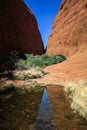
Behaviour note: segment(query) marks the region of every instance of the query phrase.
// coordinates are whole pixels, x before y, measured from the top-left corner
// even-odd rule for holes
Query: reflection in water
[[[58,130],[87,130],[87,120],[82,119],[79,115],[78,117],[78,114],[74,113],[73,112],[70,108],[69,100],[67,99],[65,94],[64,92],[64,88],[63,86],[53,85],[48,85],[47,88],[49,97],[52,104],[52,108],[54,113],[54,117],[56,121],[57,124],[58,122]]]
[[[78,117],[76,113],[73,113],[70,107],[68,100],[66,100],[65,95],[63,91],[63,86],[56,86],[51,85],[47,86],[47,88],[48,89],[40,87],[40,91],[35,90],[35,91],[30,90],[32,91],[20,90],[15,90],[12,92],[0,95],[0,130],[87,130],[87,121],[83,120],[83,119]],[[49,98],[48,96],[49,94]],[[50,101],[49,99],[50,97]]]
[[[48,97],[48,94],[46,88],[41,88],[41,90],[39,91],[30,91],[32,92],[25,90],[21,89],[15,90],[12,92],[7,93],[0,95],[0,130],[56,130],[56,124],[53,119],[52,107],[50,101]]]
[[[48,97],[47,89],[45,88],[44,87],[44,92],[42,98],[41,103],[38,110],[37,118],[35,122],[34,126],[32,130],[56,130],[57,127],[55,122],[54,119],[52,108],[50,101]]]
[[[10,93],[4,94],[5,95],[0,95],[0,130],[30,130],[30,129],[36,118],[38,112],[38,108],[39,108],[43,92],[43,89],[37,92],[29,92],[25,90],[19,89],[20,90],[16,90]]]

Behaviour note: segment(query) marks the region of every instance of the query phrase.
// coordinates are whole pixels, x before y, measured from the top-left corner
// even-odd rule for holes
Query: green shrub
[[[47,60],[49,57],[46,53],[42,55],[41,54],[41,58],[44,60]]]
[[[55,55],[60,57],[64,60],[62,61],[66,60],[66,57],[64,55],[58,54],[60,55]]]
[[[55,57],[54,55],[55,62],[58,63],[62,62],[67,59],[61,55],[56,55]]]
[[[17,60],[16,66],[17,64],[18,68],[23,70],[24,69],[28,69],[32,67],[37,67],[38,66],[42,68],[45,66],[47,66],[58,63],[62,62],[67,59],[66,58],[66,57],[62,55],[60,55],[50,56],[46,54],[40,55],[42,56],[38,55],[34,56],[33,54],[26,54],[24,55],[28,58],[24,60],[22,59],[21,58],[18,62]]]
[[[45,65],[48,66],[56,63],[55,60],[55,58],[51,56],[50,56],[45,60],[44,61]]]
[[[27,59],[26,64],[27,64],[31,67],[33,67],[37,66],[41,67],[45,64],[44,63],[41,58],[37,57],[33,57],[32,59]]]

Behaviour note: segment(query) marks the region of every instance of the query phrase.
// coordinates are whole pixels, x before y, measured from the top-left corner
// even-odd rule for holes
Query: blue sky
[[[48,40],[49,34],[51,33],[53,22],[55,18],[58,11],[60,5],[62,1],[63,0],[24,0],[24,1],[29,8],[31,9],[35,16],[37,20],[38,26],[43,40],[44,46],[45,47],[46,47]]]

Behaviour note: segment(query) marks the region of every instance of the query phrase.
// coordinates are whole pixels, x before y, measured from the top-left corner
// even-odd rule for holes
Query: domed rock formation
[[[46,53],[50,55],[61,54],[65,55],[67,58],[68,59],[59,64],[54,65],[46,67],[45,69],[45,73],[49,74],[47,75],[42,79],[39,81],[38,79],[38,82],[42,83],[51,84],[61,84],[66,81],[79,80],[83,79],[83,80],[87,79],[87,0],[63,0],[63,1],[60,7],[59,12],[55,19],[53,26],[52,31],[49,37],[47,47]]]
[[[10,52],[14,50],[19,51],[21,53],[27,53],[42,54],[43,52],[43,44],[40,33],[38,29],[37,23],[35,17],[31,11],[25,4],[23,0],[2,0],[0,3],[0,54],[6,53]]]
[[[66,56],[70,56],[78,52],[84,52],[86,48],[87,51],[87,0],[63,0],[62,4],[61,5],[57,15],[55,19],[53,24],[52,31],[49,37],[47,47],[47,53],[51,55],[58,54],[64,54]]]

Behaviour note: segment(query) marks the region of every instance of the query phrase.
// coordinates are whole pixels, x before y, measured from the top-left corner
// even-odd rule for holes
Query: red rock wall
[[[49,37],[47,47],[47,51],[46,51],[49,55],[60,54],[64,54],[66,56],[70,56],[74,54],[79,51],[79,52],[83,52],[86,48],[87,51],[87,0],[63,0],[62,4],[61,5],[58,13],[55,19],[53,24],[52,31]]]
[[[0,54],[3,53],[7,53],[13,50],[16,50],[22,53],[30,53],[39,54],[43,53],[43,44],[40,33],[38,29],[37,23],[35,17],[31,11],[25,4],[23,1],[24,0],[2,0],[0,3]]]

